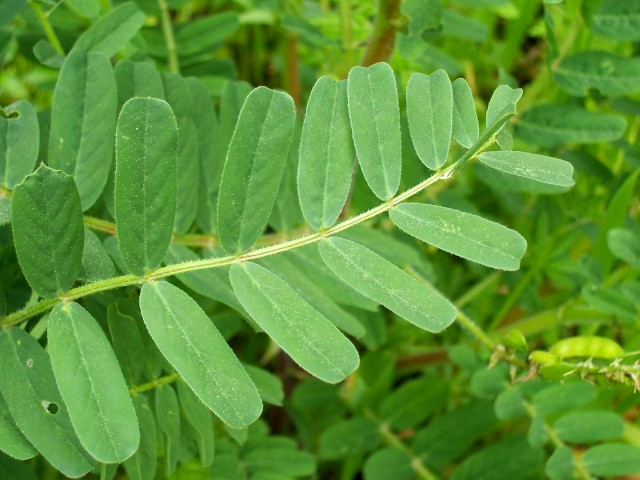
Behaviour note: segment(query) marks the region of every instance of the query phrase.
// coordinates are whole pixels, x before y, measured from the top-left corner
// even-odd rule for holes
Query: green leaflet
[[[561,440],[574,444],[594,443],[599,441],[612,440],[622,437],[624,427],[624,423],[623,419],[619,414],[605,410],[594,410],[590,411],[583,411],[571,412],[563,416],[556,421],[552,427]]]
[[[338,82],[328,77],[322,77],[315,84],[310,95],[305,116],[300,144],[297,188],[302,211],[307,223],[317,230],[330,227],[337,221],[348,195],[355,158],[355,152],[352,140],[347,101],[347,81]]]
[[[201,270],[186,272],[175,276],[189,288],[195,292],[206,297],[223,303],[233,308],[244,315],[247,315],[242,306],[239,302],[233,290],[229,280],[229,267],[220,267],[218,268]],[[168,265],[197,260],[201,259],[197,254],[187,247],[179,244],[171,244],[163,262]],[[213,257],[216,255],[205,255]]]
[[[74,478],[79,477],[90,471],[95,462],[83,449],[71,425],[66,407],[57,389],[49,357],[35,339],[20,328],[12,327],[0,332],[0,362],[3,367],[0,373],[0,389],[12,416],[19,428],[38,451],[57,469],[65,475]]]
[[[285,396],[282,382],[279,377],[268,371],[258,367],[246,364],[243,364],[243,366],[256,386],[259,392],[263,402],[278,406],[283,406],[284,396]]]
[[[366,332],[365,328],[359,320],[336,304],[323,290],[317,287],[313,279],[307,275],[307,272],[300,270],[295,263],[289,260],[286,256],[277,255],[264,258],[261,260],[261,264],[277,275],[294,289],[301,297],[326,318],[342,331],[357,338],[362,337]]]
[[[133,397],[133,402],[140,429],[140,445],[136,452],[129,458],[123,462],[124,469],[131,480],[152,480],[156,478],[157,459],[156,442],[156,422],[150,407],[144,395],[137,395]]]
[[[323,431],[318,440],[318,448],[320,457],[326,459],[344,459],[354,455],[364,454],[376,448],[379,444],[381,440],[380,429],[377,422],[367,417],[362,416],[348,419],[333,425]]]
[[[581,108],[569,105],[553,104],[540,104],[527,109],[519,118],[515,126],[515,133],[522,140],[533,145],[551,148],[565,144],[609,142],[621,138],[627,125],[623,117],[606,113],[587,111]]]
[[[218,230],[222,245],[229,253],[234,254],[247,251],[260,236],[268,221],[279,187],[288,151],[295,120],[295,108],[290,95],[259,86],[248,95],[242,108],[238,122],[229,146],[220,184],[217,210]]]
[[[398,99],[395,77],[391,67],[385,63],[378,63],[369,67],[353,67],[349,73],[348,82],[348,104],[354,144],[360,166],[369,187],[380,200],[386,200],[394,196],[399,186],[401,170],[401,135]]]
[[[209,410],[200,400],[188,386],[184,381],[177,381],[177,388],[179,400],[184,415],[191,426],[197,434],[198,451],[200,456],[201,465],[207,467],[213,462],[215,445],[212,417]]]
[[[640,471],[640,447],[633,445],[629,445],[618,443],[597,445],[588,449],[582,457],[582,463],[589,472],[599,477],[606,477],[621,476],[629,474],[634,474]]]
[[[607,234],[607,245],[615,257],[621,259],[635,268],[640,270],[640,234],[629,229],[619,228],[611,228]]]
[[[197,127],[191,117],[193,106],[193,98],[187,81],[181,76],[171,73],[163,73],[162,77],[166,101],[171,107],[176,118],[178,128],[177,189],[175,225],[174,230],[179,233],[185,233],[191,226],[196,217],[198,202],[198,182],[200,165],[198,148],[199,144]]]
[[[261,413],[262,405],[258,392],[233,352],[226,343],[211,321],[194,300],[181,290],[165,281],[144,284],[140,297],[140,304],[144,321],[151,336],[162,353],[203,402],[210,409],[228,425],[237,428],[244,428],[255,420]]]
[[[388,395],[381,403],[379,410],[380,417],[393,428],[399,430],[415,427],[420,424],[429,416],[446,404],[449,391],[448,384],[440,377],[430,374],[404,383]]]
[[[265,268],[253,263],[232,265],[230,276],[233,287],[241,303],[260,327],[305,370],[322,380],[331,383],[340,382],[357,368],[359,361],[357,350],[327,319],[310,305],[279,277]]]
[[[48,348],[55,377],[63,399],[67,406],[72,423],[82,444],[93,457],[104,463],[119,463],[132,455],[137,449],[140,437],[137,421],[126,384],[115,355],[101,328],[95,319],[79,304],[73,302],[57,304],[48,318]]]
[[[315,459],[310,453],[297,450],[288,446],[265,446],[261,448],[256,448],[250,451],[244,458],[244,463],[247,470],[252,473],[251,478],[258,480],[280,480],[289,479],[292,477],[308,477],[313,475],[316,470]]]
[[[130,387],[138,383],[142,375],[144,368],[144,353],[142,339],[138,328],[136,319],[128,313],[124,307],[119,303],[111,303],[107,309],[107,322],[115,354],[125,379]]]
[[[73,179],[59,171],[51,169],[43,165],[15,188],[12,201],[12,220],[13,234],[16,251],[21,268],[30,286],[42,297],[55,297],[69,289],[77,277],[81,267],[83,244],[83,222],[79,196]]]
[[[407,452],[393,448],[386,448],[378,450],[366,460],[363,468],[365,480],[413,480],[415,477],[415,471],[412,467],[411,458]]]
[[[547,461],[545,467],[545,472],[551,480],[573,480],[574,478],[573,474],[574,468],[572,450],[567,447],[562,447],[554,449],[554,451]]]
[[[65,57],[56,51],[54,47],[46,40],[42,39],[33,47],[33,53],[37,60],[44,65],[56,69],[60,69],[64,63]]]
[[[37,455],[37,451],[20,430],[11,416],[4,398],[0,394],[0,450],[19,460],[27,460]]]
[[[79,278],[86,282],[93,282],[108,279],[116,276],[116,271],[113,263],[101,241],[94,232],[86,227],[84,229],[84,244],[82,258],[82,267],[79,273]]]
[[[302,127],[302,121],[296,121],[289,150],[286,161],[280,186],[269,220],[268,225],[278,232],[289,232],[296,228],[306,225],[304,217],[300,206],[297,185],[297,181],[299,161],[299,149]]]
[[[489,267],[504,270],[517,270],[520,265],[520,261],[526,250],[526,241],[520,234],[497,223],[485,219],[481,217],[445,207],[424,204],[406,203],[393,208],[390,213],[391,220],[402,230],[420,240],[453,254]]]
[[[583,3],[587,23],[592,32],[603,37],[621,41],[635,41],[640,40],[640,5],[636,2],[631,1],[609,0],[589,0]]]
[[[9,189],[13,189],[28,175],[32,172],[37,160],[39,145],[39,126],[36,113],[31,104],[24,100],[20,100],[4,108],[0,108],[0,184]]]
[[[106,184],[113,155],[113,136],[116,124],[117,95],[115,77],[109,59],[101,53],[86,53],[74,50],[67,57],[60,72],[54,93],[51,116],[48,165],[73,176],[80,194],[83,211],[91,207],[99,197]]]
[[[456,314],[454,307],[445,299],[438,294],[374,252],[359,244],[345,239],[335,237],[321,241],[319,248],[322,258],[336,275],[365,295],[382,304],[390,310],[417,326],[431,332],[439,332],[451,324]]]
[[[127,60],[118,61],[114,70],[116,80],[118,95],[118,111],[121,111],[123,105],[130,99],[136,97],[151,97],[160,99],[164,99],[164,88],[161,75],[153,66],[145,63],[132,62]],[[115,165],[112,165],[103,197],[110,215],[115,218],[114,201]]]
[[[620,96],[640,92],[640,59],[623,57],[604,51],[584,51],[564,58],[553,72],[554,79],[561,88],[573,95],[580,96],[587,96],[592,89],[598,90],[603,96]]]
[[[512,480],[516,478],[520,480],[532,480],[541,478],[543,453],[541,449],[531,447],[524,437],[511,437],[484,448],[466,458],[454,471],[451,480]]]
[[[145,20],[145,16],[134,2],[127,2],[110,11],[107,15],[95,23],[80,36],[74,45],[73,51],[92,52],[98,52],[110,57],[114,55],[134,37],[143,25]]]
[[[573,173],[573,166],[568,162],[551,157],[531,153],[510,151],[491,151],[481,153],[478,158],[480,162],[489,167],[514,176],[540,183],[562,187],[572,187],[575,183],[572,177]]]
[[[198,79],[192,77],[185,79],[192,98],[191,116],[197,136],[200,178],[199,195],[196,217],[198,224],[204,231],[211,232],[215,224],[216,208],[216,195],[219,181],[225,159],[219,157],[216,148],[216,144],[219,140],[219,130],[218,119],[214,108],[212,99],[204,84]]]
[[[99,0],[64,0],[67,7],[77,14],[84,17],[89,18],[95,18],[98,14],[100,10],[100,4]]]
[[[431,170],[437,170],[446,162],[450,145],[452,132],[453,94],[451,82],[445,70],[438,70],[430,75],[416,73],[412,74],[408,82],[406,91],[407,115],[412,142],[420,160]]]
[[[185,57],[199,54],[214,50],[222,43],[225,38],[231,35],[238,29],[239,25],[238,13],[228,11],[201,18],[195,21],[187,22],[177,28],[175,38],[179,55]]]
[[[171,476],[176,470],[180,448],[181,428],[180,410],[176,394],[171,385],[159,385],[155,390],[154,403],[157,424],[163,435],[163,449],[165,464],[165,476]]]
[[[452,83],[453,103],[452,126],[452,133],[455,140],[461,145],[467,148],[471,148],[479,138],[479,124],[472,92],[468,83],[464,78],[458,78]]]
[[[144,275],[146,271],[158,267],[168,248],[173,230],[176,200],[177,127],[175,118],[168,104],[162,100],[147,98],[133,98],[124,105],[118,121],[116,137],[115,209],[119,246],[123,260],[130,272],[139,275]]]
[[[116,78],[118,97],[118,111],[130,99],[134,97],[151,97],[160,99],[164,99],[164,88],[161,75],[152,65],[145,63],[133,62],[128,60],[118,61],[115,67],[114,72]]]
[[[486,126],[490,127],[499,120],[506,114],[512,113],[516,113],[516,104],[521,97],[523,92],[521,88],[513,89],[507,85],[500,85],[494,92],[487,107],[486,118]]]

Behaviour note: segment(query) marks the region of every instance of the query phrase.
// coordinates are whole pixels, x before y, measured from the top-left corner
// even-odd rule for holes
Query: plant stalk
[[[47,39],[57,53],[64,56],[65,54],[64,50],[46,14],[42,10],[35,0],[28,0],[29,4],[36,15],[40,24],[44,31]]]
[[[174,34],[168,7],[166,0],[158,0],[158,5],[161,11],[161,20],[163,35],[165,39],[168,57],[168,67],[170,72],[178,74],[180,73],[177,51]]]

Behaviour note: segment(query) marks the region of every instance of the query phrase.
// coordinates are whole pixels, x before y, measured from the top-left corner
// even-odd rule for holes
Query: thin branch
[[[170,72],[178,74],[180,73],[177,51],[171,20],[168,7],[166,0],[158,0],[158,5],[161,11],[161,20],[163,35],[165,39],[168,57],[168,66]]]
[[[30,5],[37,17],[39,22],[42,27],[49,42],[57,53],[64,56],[65,54],[64,50],[47,16],[38,5],[35,0],[28,0]]]

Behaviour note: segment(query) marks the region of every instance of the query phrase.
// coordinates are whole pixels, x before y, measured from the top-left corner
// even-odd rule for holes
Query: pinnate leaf
[[[220,185],[217,211],[218,229],[221,243],[228,252],[234,254],[247,251],[261,235],[267,223],[276,198],[285,164],[295,120],[295,111],[293,100],[285,93],[272,90],[265,87],[258,87],[247,96],[230,143]]]
[[[329,321],[310,305],[279,277],[265,268],[253,263],[232,266],[230,274],[232,285],[241,303],[260,327],[305,370],[322,380],[331,383],[340,382],[356,369],[359,363],[358,351]]]
[[[61,395],[67,406],[72,423],[82,444],[93,457],[104,463],[119,463],[131,456],[137,450],[140,436],[136,416],[125,381],[116,357],[99,324],[82,306],[73,302],[57,304],[51,313],[48,322],[48,345],[52,366]]]
[[[38,451],[57,469],[65,475],[74,478],[79,477],[89,472],[95,462],[82,447],[73,429],[64,403],[57,388],[49,357],[35,339],[20,328],[12,327],[0,332],[0,361],[3,367],[0,371],[0,389],[10,412],[19,428]]]
[[[235,428],[244,428],[255,420],[261,413],[262,405],[257,389],[224,339],[204,312],[192,298],[180,289],[164,281],[145,283],[140,294],[140,305],[145,325],[161,352],[205,405],[228,425]]]
[[[340,214],[348,195],[355,158],[355,152],[351,135],[347,102],[347,81],[338,82],[328,77],[322,77],[313,87],[309,100],[303,126],[300,144],[300,161],[298,169],[298,193],[303,214],[307,222],[315,229],[327,228],[333,225]]]
[[[430,170],[438,170],[446,161],[449,150],[452,132],[453,104],[453,94],[451,82],[445,70],[438,70],[430,75],[415,73],[411,76],[407,85],[406,99],[407,103],[407,114],[412,141],[419,158]]]
[[[341,238],[335,237],[321,241],[319,248],[322,258],[334,273],[363,294],[380,303],[395,313],[417,326],[431,332],[439,332],[451,324],[455,317],[455,309],[447,300],[376,253],[357,243]]]
[[[26,279],[35,292],[44,297],[54,297],[68,290],[76,279],[81,268],[84,229],[79,195],[73,179],[62,172],[51,169],[43,165],[15,188],[12,201],[12,216],[14,243],[19,262]]]
[[[353,138],[359,163],[367,183],[375,195],[382,200],[386,200],[394,196],[399,186],[401,169],[401,136],[398,97],[395,76],[390,66],[385,63],[378,63],[368,67],[355,67],[350,71],[348,79],[348,106]]]
[[[175,118],[168,104],[162,100],[149,98],[133,98],[124,105],[119,117],[117,129],[115,191],[115,209],[118,232],[118,242],[123,261],[131,273],[142,276],[148,270],[159,266],[168,248],[173,230],[176,202],[177,127]]]

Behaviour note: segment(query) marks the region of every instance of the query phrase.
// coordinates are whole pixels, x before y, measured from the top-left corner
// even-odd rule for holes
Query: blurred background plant
[[[101,465],[94,474],[102,478],[263,479],[308,478],[386,480],[453,478],[478,480],[605,478],[640,473],[639,383],[640,323],[640,237],[638,179],[640,168],[640,2],[636,0],[380,0],[376,2],[357,0],[139,0],[128,4],[118,35],[129,39],[113,58],[150,64],[161,70],[199,79],[219,111],[221,143],[228,140],[249,85],[265,85],[287,91],[302,112],[313,84],[322,74],[344,79],[352,65],[389,61],[403,86],[412,71],[429,73],[440,68],[469,82],[482,118],[492,91],[500,84],[524,88],[517,118],[499,140],[503,149],[526,144],[526,149],[557,156],[574,164],[576,185],[571,191],[529,183],[475,164],[451,182],[425,192],[420,200],[480,214],[517,229],[528,240],[528,251],[518,272],[497,272],[424,246],[395,229],[386,218],[349,234],[451,299],[457,308],[459,322],[440,335],[427,334],[337,282],[312,250],[286,254],[297,263],[271,265],[310,290],[315,283],[367,331],[359,340],[361,367],[342,385],[329,385],[308,377],[287,358],[206,287],[184,281],[242,359],[270,407],[248,430],[233,430],[216,421],[203,425],[181,383],[158,384],[152,374],[132,389],[137,395],[142,431],[156,431],[158,440],[122,467]],[[0,106],[26,99],[37,109],[44,158],[53,90],[64,56],[84,30],[126,3],[113,0],[1,0],[0,5]],[[305,223],[295,200],[296,155],[291,156],[270,225],[275,239],[299,234]],[[28,303],[30,290],[18,272],[9,226],[0,227],[0,266],[5,273],[0,315]],[[40,456],[23,464],[1,455],[2,478],[59,478]],[[403,111],[403,188],[409,187],[429,175],[412,148]],[[378,204],[359,173],[354,178],[347,217]],[[112,331],[120,316],[139,316],[120,298],[103,321]],[[182,235],[215,233],[215,227],[199,214],[195,226]],[[88,213],[106,219],[112,210],[107,193]],[[92,313],[116,299],[104,294],[84,304]],[[0,224],[7,223],[6,205],[0,204]]]

